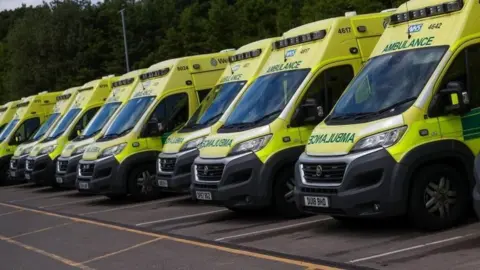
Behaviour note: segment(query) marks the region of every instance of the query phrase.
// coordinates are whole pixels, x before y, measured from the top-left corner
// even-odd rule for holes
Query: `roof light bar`
[[[112,86],[113,88],[123,86],[128,85],[134,82],[135,79],[133,78],[130,78],[126,79],[114,82],[113,84],[112,82]]]
[[[145,73],[139,76],[141,80],[145,80],[149,79],[166,75],[170,70],[170,68],[164,68],[159,70],[146,73]]]
[[[87,87],[85,88],[79,89],[78,92],[83,92],[84,91],[91,90],[95,87]]]
[[[312,41],[317,40],[323,39],[326,35],[327,34],[326,30],[321,30],[319,31],[313,32],[292,37],[274,42],[272,45],[274,50],[275,49],[279,49],[304,43]]]
[[[238,54],[234,55],[229,57],[229,62],[235,62],[243,60],[257,57],[261,55],[262,51],[262,49],[258,49],[254,50]]]
[[[18,108],[28,106],[28,104],[31,102],[28,101],[26,102],[20,103],[15,106]]]
[[[69,93],[70,94],[66,94],[58,96],[57,96],[56,100],[58,101],[62,100],[66,100],[68,99],[73,95]]]
[[[461,10],[463,8],[464,4],[463,0],[455,0],[457,1],[452,1],[433,6],[423,8],[406,12],[394,14],[390,17],[390,24],[392,25],[401,23],[422,18],[436,16],[453,12]]]

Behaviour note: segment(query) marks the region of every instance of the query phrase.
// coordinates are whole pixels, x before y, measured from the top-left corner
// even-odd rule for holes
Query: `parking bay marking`
[[[458,236],[453,237],[441,240],[427,243],[396,250],[375,255],[356,259],[350,261],[347,263],[355,263],[369,260],[387,256],[396,254],[409,251],[418,249],[426,247],[440,244],[457,240],[465,238],[474,235],[472,232],[471,234],[469,234]]]
[[[277,262],[320,270],[340,270],[341,268],[330,266],[325,263],[323,264],[310,262],[299,259],[284,257],[276,255],[271,255],[253,251],[246,250],[239,247],[227,247],[225,246],[212,244],[198,240],[193,240],[185,239],[173,236],[170,236],[159,233],[143,231],[126,227],[124,227],[78,217],[72,217],[44,210],[40,210],[32,208],[6,203],[0,203],[1,206],[24,210],[30,212],[48,216],[61,218],[83,223],[112,229],[120,231],[129,232],[141,235],[145,235],[172,241],[175,242],[195,246],[212,249],[225,252],[232,254],[241,255],[254,258]],[[67,263],[72,266],[81,267],[80,263],[73,262],[66,259],[64,263]],[[52,254],[55,260],[65,259],[47,252],[46,256],[51,256]],[[43,252],[40,249],[38,253]],[[18,241],[17,243],[21,245]]]
[[[150,205],[155,204],[161,204],[170,202],[181,201],[191,197],[189,196],[180,196],[182,197],[171,198],[173,199],[160,200],[156,200],[144,203],[141,203],[130,205],[118,207],[89,212],[78,214],[81,216],[99,214],[97,213],[102,213],[115,211],[120,210],[133,208],[137,207]]]
[[[146,222],[136,224],[135,226],[143,226],[152,224],[156,224],[168,222],[173,221],[190,218],[195,217],[208,215],[218,213],[224,212],[228,212],[231,210],[225,209],[220,209],[222,210],[218,210],[200,213],[196,214],[188,215],[177,217],[170,218],[166,219],[158,220]]]
[[[252,236],[281,230],[293,228],[310,224],[320,223],[325,221],[332,220],[332,218],[324,218],[322,219],[321,219],[309,221],[298,223],[293,224],[280,227],[273,228],[247,233],[229,236],[224,237],[216,239],[214,240],[217,241],[223,241],[229,239],[241,238],[247,236]]]
[[[39,199],[49,199],[66,195],[71,194],[73,194],[77,192],[78,191],[65,191],[63,192],[59,192],[54,194],[56,195],[49,195],[33,197],[23,199],[15,200],[11,200],[7,202],[9,203],[13,203],[29,201]]]
[[[92,201],[96,199],[98,199],[98,197],[94,198],[92,198],[79,200],[68,202],[61,203],[48,205],[40,206],[37,208],[42,208],[42,209],[46,208],[50,208],[55,207],[67,205],[79,203],[90,201]]]

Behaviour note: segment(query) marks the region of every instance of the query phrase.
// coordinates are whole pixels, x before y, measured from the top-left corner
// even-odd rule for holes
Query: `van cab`
[[[55,178],[55,167],[56,161],[66,145],[78,136],[88,124],[100,108],[104,104],[112,89],[112,82],[117,79],[113,74],[100,79],[94,80],[85,84],[79,89],[74,101],[69,108],[67,112],[43,140],[36,145],[30,152],[26,162],[25,179],[38,185],[51,185],[56,183]]]
[[[2,171],[0,173],[0,182],[6,183],[9,179],[9,168],[10,160],[18,146],[28,140],[37,130],[53,111],[56,101],[56,97],[62,93],[60,92],[42,92],[38,94],[23,98],[15,105],[16,109],[14,116],[0,134],[0,167]]]
[[[191,190],[193,199],[217,202],[234,211],[274,207],[278,213],[289,217],[299,215],[293,200],[293,178],[294,164],[302,152],[312,130],[332,107],[350,81],[361,68],[383,31],[386,19],[390,12],[372,14],[358,15],[349,12],[343,17],[338,17],[310,23],[293,29],[283,34],[282,39],[273,43],[273,50],[259,77],[254,81],[242,95],[216,133],[208,136],[199,147],[201,155],[194,161]]]
[[[34,135],[30,137],[27,141],[17,147],[10,161],[10,166],[9,170],[10,178],[16,182],[23,181],[24,179],[25,165],[28,155],[35,145],[45,138],[49,131],[51,131],[60,120],[72,103],[78,92],[79,87],[73,87],[66,90],[60,95],[56,97],[56,103],[52,112],[48,118],[35,133]]]
[[[12,101],[0,106],[0,134],[13,117],[16,111],[16,104],[19,102],[17,101]]]
[[[387,28],[375,48],[368,62],[347,88],[329,115],[313,132],[305,149],[296,166],[296,185],[295,196],[298,206],[302,211],[327,214],[341,220],[354,220],[358,218],[380,218],[394,216],[407,216],[417,228],[432,230],[449,228],[465,220],[471,211],[474,155],[480,151],[480,120],[478,112],[480,107],[480,78],[477,74],[480,69],[480,30],[478,26],[479,2],[472,0],[461,1],[415,0],[402,4],[391,17]]]
[[[157,166],[157,176],[154,180],[153,185],[160,188],[162,191],[177,192],[188,192],[191,182],[191,168],[193,163],[199,152],[197,146],[202,143],[204,138],[219,127],[219,121],[222,117],[231,103],[235,101],[237,96],[239,96],[258,75],[269,56],[271,51],[271,44],[279,38],[268,38],[245,45],[235,51],[235,55],[229,57],[229,64],[225,69],[221,77],[213,89],[206,97],[189,120],[184,127],[169,136],[158,159]]]
[[[162,150],[165,142],[169,135],[183,126],[193,113],[203,99],[215,85],[228,63],[228,57],[232,54],[231,50],[217,53],[192,56],[168,60],[155,64],[148,68],[147,72],[140,76],[141,82],[137,86],[132,97],[100,138],[86,149],[79,163],[76,187],[81,192],[105,195],[113,200],[130,195],[135,199],[147,199],[155,197],[158,193],[157,189],[153,189],[151,177],[155,177],[155,166],[158,155]]]
[[[125,74],[115,80],[112,84],[113,89],[105,103],[95,116],[85,128],[80,135],[67,144],[57,161],[55,179],[57,185],[63,188],[75,188],[75,183],[77,175],[77,166],[86,148],[102,135],[109,123],[116,118],[117,114],[129,99],[140,80],[140,75],[147,69],[139,69]]]

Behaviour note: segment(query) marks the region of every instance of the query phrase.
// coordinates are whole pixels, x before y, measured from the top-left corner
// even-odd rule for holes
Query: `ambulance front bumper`
[[[11,179],[15,182],[24,180],[25,170],[25,166],[28,155],[24,155],[22,156],[13,156],[10,160],[9,172],[10,178]]]
[[[24,177],[28,181],[34,183],[38,185],[50,185],[54,182],[55,170],[55,165],[56,161],[51,158],[48,154],[43,155],[35,157],[28,156],[26,160],[25,171]]]
[[[75,184],[77,177],[77,170],[78,164],[82,157],[82,154],[70,157],[59,157],[56,163],[56,170],[55,179],[58,186],[65,188],[75,188]]]
[[[80,160],[78,164],[78,170],[77,179],[75,186],[79,192],[84,193],[104,195],[109,194],[124,194],[126,190],[125,185],[121,181],[117,181],[119,166],[118,162],[113,155],[108,157],[92,161]]]
[[[247,153],[247,154],[217,159],[208,159],[197,157],[192,168],[192,183],[190,188],[192,199],[194,200],[211,202],[229,207],[249,209],[259,208],[270,205],[270,192],[268,192],[268,180],[270,176],[266,173],[265,166],[254,153]]]
[[[307,213],[313,213],[326,214],[334,216],[363,217],[383,217],[400,215],[406,212],[406,197],[402,191],[407,177],[407,167],[395,161],[389,153],[383,148],[341,156],[309,156],[303,153],[295,165],[295,178],[296,186],[294,192],[296,204],[300,211]]]
[[[156,187],[163,191],[182,192],[188,192],[191,182],[191,171],[192,165],[199,154],[198,148],[193,150],[170,154],[160,153],[157,161],[156,170],[156,177],[152,184]]]

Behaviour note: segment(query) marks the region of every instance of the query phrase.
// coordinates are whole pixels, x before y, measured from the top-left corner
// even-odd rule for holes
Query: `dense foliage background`
[[[121,18],[118,10],[125,8],[129,54],[131,69],[145,68],[157,62],[176,57],[217,51],[228,48],[237,48],[247,43],[264,38],[276,36],[289,29],[306,23],[334,16],[343,16],[345,11],[356,11],[360,13],[377,12],[384,9],[398,6],[403,1],[399,0],[135,0],[106,0],[102,3],[94,5],[88,0],[56,0],[34,7],[22,7],[15,10],[0,11],[0,104],[42,91],[60,91],[72,86],[81,85],[91,80],[110,74],[120,75],[126,73]]]

